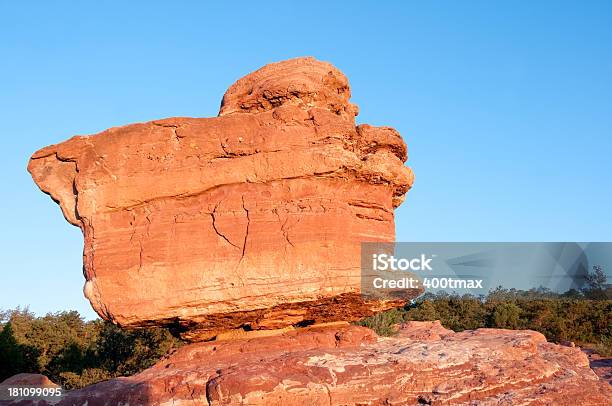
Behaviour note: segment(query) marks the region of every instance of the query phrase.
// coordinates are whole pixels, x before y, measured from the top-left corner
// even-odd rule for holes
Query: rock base
[[[579,348],[571,348],[548,343],[542,334],[536,332],[486,329],[456,333],[445,329],[437,322],[411,322],[401,327],[396,337],[379,337],[371,329],[355,326],[329,326],[297,329],[277,336],[228,341],[191,344],[178,349],[153,367],[134,376],[107,381],[68,393],[59,404],[91,406],[117,404],[142,405],[283,405],[411,405],[420,404],[443,405],[573,405],[578,404],[607,405],[612,397],[612,386],[598,378],[589,367],[589,361]]]

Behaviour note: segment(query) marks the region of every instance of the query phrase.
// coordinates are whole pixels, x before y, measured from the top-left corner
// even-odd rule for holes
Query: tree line
[[[163,328],[152,328],[132,330],[124,330],[109,322],[100,320],[84,321],[77,311],[67,311],[48,314],[42,317],[37,317],[27,309],[16,309],[0,312],[0,382],[8,377],[22,372],[43,374],[67,389],[78,388],[115,377],[132,375],[151,366],[170,350],[179,346],[182,343]]]
[[[579,290],[573,289],[561,294],[542,287],[529,290],[506,289],[500,286],[492,290],[486,296],[462,295],[450,293],[427,293],[414,302],[403,308],[390,310],[362,320],[358,324],[373,328],[379,335],[394,335],[398,323],[413,320],[417,321],[440,320],[443,326],[454,331],[482,328],[529,329],[540,332],[553,342],[573,341],[578,345],[588,346],[604,356],[612,356],[612,289],[606,282],[606,276],[601,266],[595,266],[585,279],[585,287]]]
[[[76,311],[65,311],[37,317],[27,309],[0,310],[0,381],[21,372],[44,374],[67,389],[78,388],[115,377],[133,375],[151,366],[171,350],[183,344],[163,328],[124,330],[104,320],[85,321]],[[375,329],[379,335],[393,335],[397,324],[409,320],[440,320],[445,327],[457,331],[487,327],[515,329],[532,329],[542,333],[552,342],[570,341],[589,346],[605,356],[612,356],[612,303],[609,286],[602,268],[596,266],[586,279],[586,287],[581,290],[573,290],[560,294],[541,288],[527,291],[498,287],[485,296],[460,295],[447,293],[427,294],[403,308],[391,310],[363,320],[357,323]]]

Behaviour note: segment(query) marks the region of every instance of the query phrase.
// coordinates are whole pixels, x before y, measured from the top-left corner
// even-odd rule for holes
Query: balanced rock
[[[307,405],[506,405],[608,405],[612,395],[612,386],[597,377],[589,367],[588,358],[577,348],[564,347],[546,342],[544,336],[537,332],[485,329],[455,333],[445,329],[437,322],[413,322],[402,327],[396,337],[377,337],[372,330],[358,326],[303,328],[276,336],[249,340],[197,343],[182,347],[154,366],[134,376],[114,379],[67,393],[58,405],[194,405],[302,406]]]
[[[364,300],[360,295],[360,242],[392,242],[394,238],[394,210],[403,200],[413,181],[413,174],[404,164],[407,158],[406,144],[393,128],[354,124],[358,108],[349,102],[350,90],[347,78],[333,66],[308,57],[271,64],[235,82],[224,95],[218,118],[171,118],[110,129],[92,136],[76,136],[59,144],[43,148],[32,156],[28,169],[39,188],[59,204],[67,221],[81,228],[84,236],[84,292],[99,316],[123,326],[171,325],[186,339],[206,339],[235,328],[255,330],[359,318],[401,304],[419,293],[414,291],[397,300]]]

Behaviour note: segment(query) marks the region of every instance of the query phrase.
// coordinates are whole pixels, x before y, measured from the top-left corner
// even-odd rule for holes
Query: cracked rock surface
[[[91,136],[76,136],[59,144],[43,148],[32,156],[28,169],[39,188],[58,202],[67,221],[81,228],[84,236],[84,293],[100,316],[124,326],[171,325],[188,340],[209,339],[227,329],[269,329],[339,320],[353,320],[405,302],[364,301],[360,296],[360,242],[394,242],[394,211],[412,185],[413,173],[404,165],[408,155],[404,141],[393,128],[354,124],[358,108],[349,102],[350,92],[347,78],[332,65],[309,58],[299,58],[265,66],[237,81],[224,95],[218,118],[171,118],[113,128]]]
[[[437,322],[411,322],[401,327],[396,337],[378,337],[369,329],[357,326],[302,328],[277,336],[221,342],[196,343],[182,347],[151,368],[131,377],[113,379],[67,393],[58,405],[210,405],[292,406],[331,405],[484,405],[608,405],[612,395],[612,386],[597,377],[589,367],[589,361],[579,348],[564,347],[546,342],[544,336],[537,332],[485,329],[456,333],[445,329]]]

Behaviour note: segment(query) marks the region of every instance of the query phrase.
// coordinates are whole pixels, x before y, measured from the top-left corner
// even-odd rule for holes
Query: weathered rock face
[[[402,328],[395,338],[378,338],[370,329],[354,326],[299,329],[279,336],[237,341],[198,343],[183,347],[153,367],[132,377],[115,379],[68,393],[59,405],[106,405],[110,404],[155,405],[174,404],[291,406],[318,405],[403,405],[429,404],[436,405],[608,405],[612,395],[612,386],[598,378],[588,366],[588,358],[577,348],[569,348],[547,343],[544,337],[537,332],[487,329],[454,333],[445,329],[437,322],[412,322]]]
[[[398,133],[389,127],[354,126],[357,107],[349,103],[350,91],[346,77],[333,66],[307,57],[269,65],[239,80],[225,94],[218,118],[173,118],[113,128],[93,136],[77,136],[34,153],[27,167],[37,185],[59,203],[66,220],[82,229],[85,242],[84,253],[85,295],[100,316],[124,326],[172,324],[188,339],[206,339],[230,328],[265,329],[337,320],[353,320],[404,302],[364,301],[359,295],[360,243],[364,241],[394,241],[393,209],[398,206],[413,183],[413,173],[403,164],[407,158],[406,146]]]

